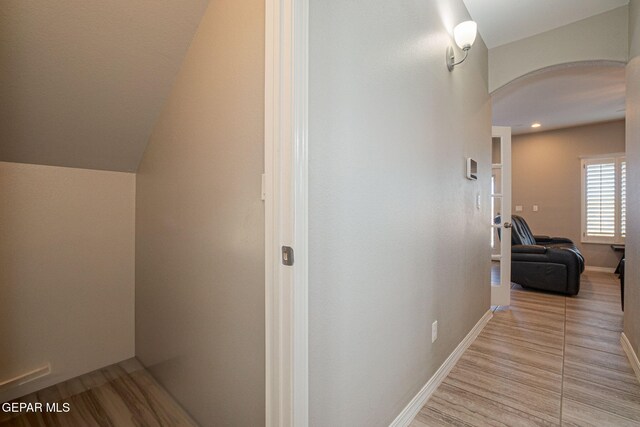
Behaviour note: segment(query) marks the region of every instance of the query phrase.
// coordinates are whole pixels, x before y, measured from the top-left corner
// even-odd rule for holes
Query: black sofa
[[[584,269],[584,258],[573,242],[566,238],[552,237],[541,235],[533,235],[525,219],[515,214],[512,218],[512,244],[511,281],[524,287],[561,293],[569,295],[576,295],[580,288],[580,276]]]

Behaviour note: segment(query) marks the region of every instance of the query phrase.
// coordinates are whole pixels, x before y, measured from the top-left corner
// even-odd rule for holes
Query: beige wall
[[[264,70],[264,2],[260,0],[221,0],[211,2],[190,48],[166,106],[155,129],[137,175],[136,238],[136,354],[152,373],[202,425],[237,426],[264,426],[265,401],[264,250],[264,207],[261,198],[261,175],[263,170]]]
[[[578,246],[585,257],[587,266],[598,267],[615,268],[619,260],[619,253],[615,253],[608,244],[593,244],[581,243],[581,156],[616,153],[625,152],[625,121],[611,122],[516,136],[512,138],[512,212],[525,218],[534,233],[571,238]],[[523,205],[523,212],[515,212],[515,205]],[[532,211],[533,205],[539,205],[539,212]]]
[[[640,56],[640,3],[636,0],[631,0],[629,6],[629,58],[632,59]]]
[[[640,188],[638,184],[640,180],[640,0],[630,0],[630,22],[632,42],[631,47],[632,58],[627,66],[626,125],[627,156],[629,180],[628,191],[628,236],[626,241],[625,296],[624,331],[637,354],[640,343],[640,290],[638,286],[640,282]]]
[[[0,403],[10,399],[133,356],[134,350],[134,233],[135,174],[111,172],[0,162],[0,382],[51,363],[53,374],[22,386],[0,391]]]
[[[487,49],[479,38],[466,61],[450,73],[442,60],[447,45],[453,43],[450,34],[453,24],[469,18],[462,1],[387,1],[310,0],[309,261],[310,416],[312,426],[389,426],[490,306],[489,181],[491,166],[491,110],[487,87]],[[469,155],[479,164],[479,181],[465,180],[465,159]],[[439,320],[439,339],[431,344],[431,323]],[[476,194],[482,195],[481,211],[475,208]]]
[[[626,62],[628,55],[628,6],[624,6],[547,32],[493,48],[489,52],[489,91],[493,92],[513,80],[530,73],[552,66],[584,61],[609,61]]]

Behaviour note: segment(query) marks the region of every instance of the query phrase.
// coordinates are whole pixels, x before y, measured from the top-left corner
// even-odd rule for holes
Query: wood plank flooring
[[[13,426],[20,427],[124,427],[135,426],[154,427],[193,426],[197,425],[168,394],[134,358],[122,363],[108,367],[56,385],[16,400],[17,402],[68,403],[70,407],[70,412],[35,412],[13,415],[0,411],[0,426],[5,427]]]
[[[494,316],[476,340],[467,350],[412,423],[412,427],[465,426],[640,426],[640,386],[620,344],[622,328],[619,282],[616,275],[605,273],[588,272],[583,274],[580,293],[576,298],[525,290],[515,284],[511,292],[512,306],[495,310]]]
[[[640,426],[640,387],[619,343],[622,321],[618,279],[612,274],[588,272],[583,275],[581,291],[575,298],[524,290],[516,286],[511,291],[512,305],[506,309],[499,308],[477,339],[468,349],[413,422],[411,427],[466,426]],[[132,360],[93,372],[21,398],[22,402],[68,402],[72,410],[67,413],[31,413],[12,416],[0,411],[0,426],[47,427],[196,426],[193,421],[136,360]]]

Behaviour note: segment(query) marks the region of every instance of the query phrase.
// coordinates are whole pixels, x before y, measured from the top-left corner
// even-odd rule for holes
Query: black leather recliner
[[[512,215],[512,244],[511,281],[524,287],[562,293],[570,295],[578,294],[580,286],[580,277],[585,265],[583,256],[573,242],[566,238],[552,237],[541,235],[533,235],[526,221],[520,216]]]

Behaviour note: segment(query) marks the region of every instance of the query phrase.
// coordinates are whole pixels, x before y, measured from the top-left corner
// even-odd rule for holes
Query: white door
[[[492,166],[491,189],[491,207],[492,211],[491,226],[491,239],[492,251],[491,260],[492,264],[491,285],[491,306],[510,306],[511,266],[511,128],[493,126],[492,131]]]

